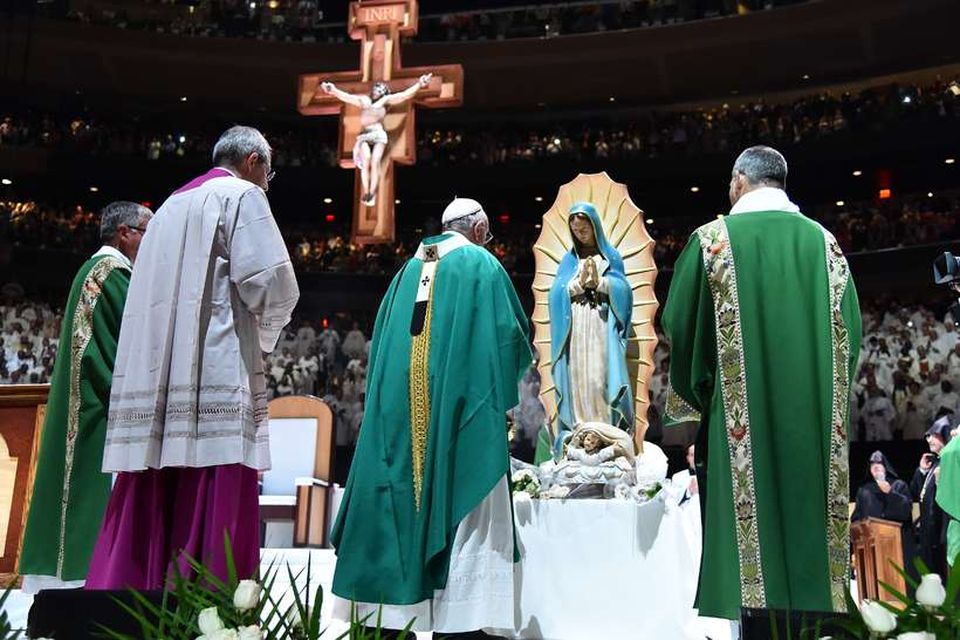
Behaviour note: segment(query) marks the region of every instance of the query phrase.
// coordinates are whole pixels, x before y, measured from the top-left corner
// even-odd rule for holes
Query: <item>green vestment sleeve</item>
[[[662,323],[671,351],[669,377],[670,385],[667,391],[665,424],[669,425],[692,421],[700,421],[701,416],[709,406],[713,391],[715,362],[714,309],[710,290],[705,277],[700,242],[693,235],[676,263],[667,302],[662,318]]]

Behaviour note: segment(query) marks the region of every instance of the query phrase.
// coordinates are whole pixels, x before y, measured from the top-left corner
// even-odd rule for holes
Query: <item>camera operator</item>
[[[946,537],[947,519],[942,508],[936,503],[936,494],[940,471],[940,452],[950,440],[952,428],[951,413],[939,417],[927,431],[925,436],[931,452],[922,455],[918,468],[915,472],[910,487],[914,499],[920,503],[920,515],[915,525],[918,555],[931,571],[938,573],[945,581],[947,577],[946,552]]]

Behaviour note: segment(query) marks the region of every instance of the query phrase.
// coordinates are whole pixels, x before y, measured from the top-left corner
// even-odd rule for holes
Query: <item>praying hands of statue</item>
[[[585,263],[580,275],[580,283],[584,290],[596,290],[599,286],[600,282],[600,278],[596,264],[592,259],[588,259]]]

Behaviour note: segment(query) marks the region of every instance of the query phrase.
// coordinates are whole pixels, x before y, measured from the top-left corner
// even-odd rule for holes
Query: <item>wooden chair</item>
[[[312,396],[288,396],[272,400],[268,405],[272,469],[263,474],[263,487],[260,499],[260,518],[264,523],[293,522],[293,547],[324,547],[328,545],[327,533],[330,516],[334,445],[334,427],[332,410],[321,400]]]

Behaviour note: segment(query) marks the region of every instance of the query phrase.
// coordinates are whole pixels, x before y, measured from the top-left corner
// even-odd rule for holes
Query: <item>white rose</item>
[[[210,636],[210,640],[239,640],[239,636],[236,629],[220,629]]]
[[[872,632],[879,633],[888,633],[892,631],[896,628],[897,621],[895,616],[878,602],[870,600],[864,600],[859,611],[866,625]]]
[[[256,625],[252,625],[238,629],[238,636],[239,640],[263,640],[263,633]]]
[[[918,603],[928,608],[938,608],[943,604],[946,598],[946,592],[939,575],[934,573],[930,573],[922,576],[920,584],[916,591],[916,599]]]
[[[255,608],[259,602],[261,590],[261,586],[256,582],[252,580],[242,580],[237,587],[233,599],[234,607],[239,611],[247,611]]]
[[[514,501],[517,503],[521,503],[530,502],[531,498],[530,494],[525,491],[519,491],[514,494]]]
[[[211,636],[218,631],[223,629],[223,624],[219,617],[217,607],[211,607],[201,611],[198,618],[198,622],[201,632],[206,636]]]
[[[932,633],[923,631],[917,631],[915,632],[909,632],[900,634],[896,636],[896,640],[936,640],[936,636]]]
[[[529,478],[532,478],[532,475],[530,471],[525,469],[521,469],[514,473],[512,477],[513,482],[516,483]]]

